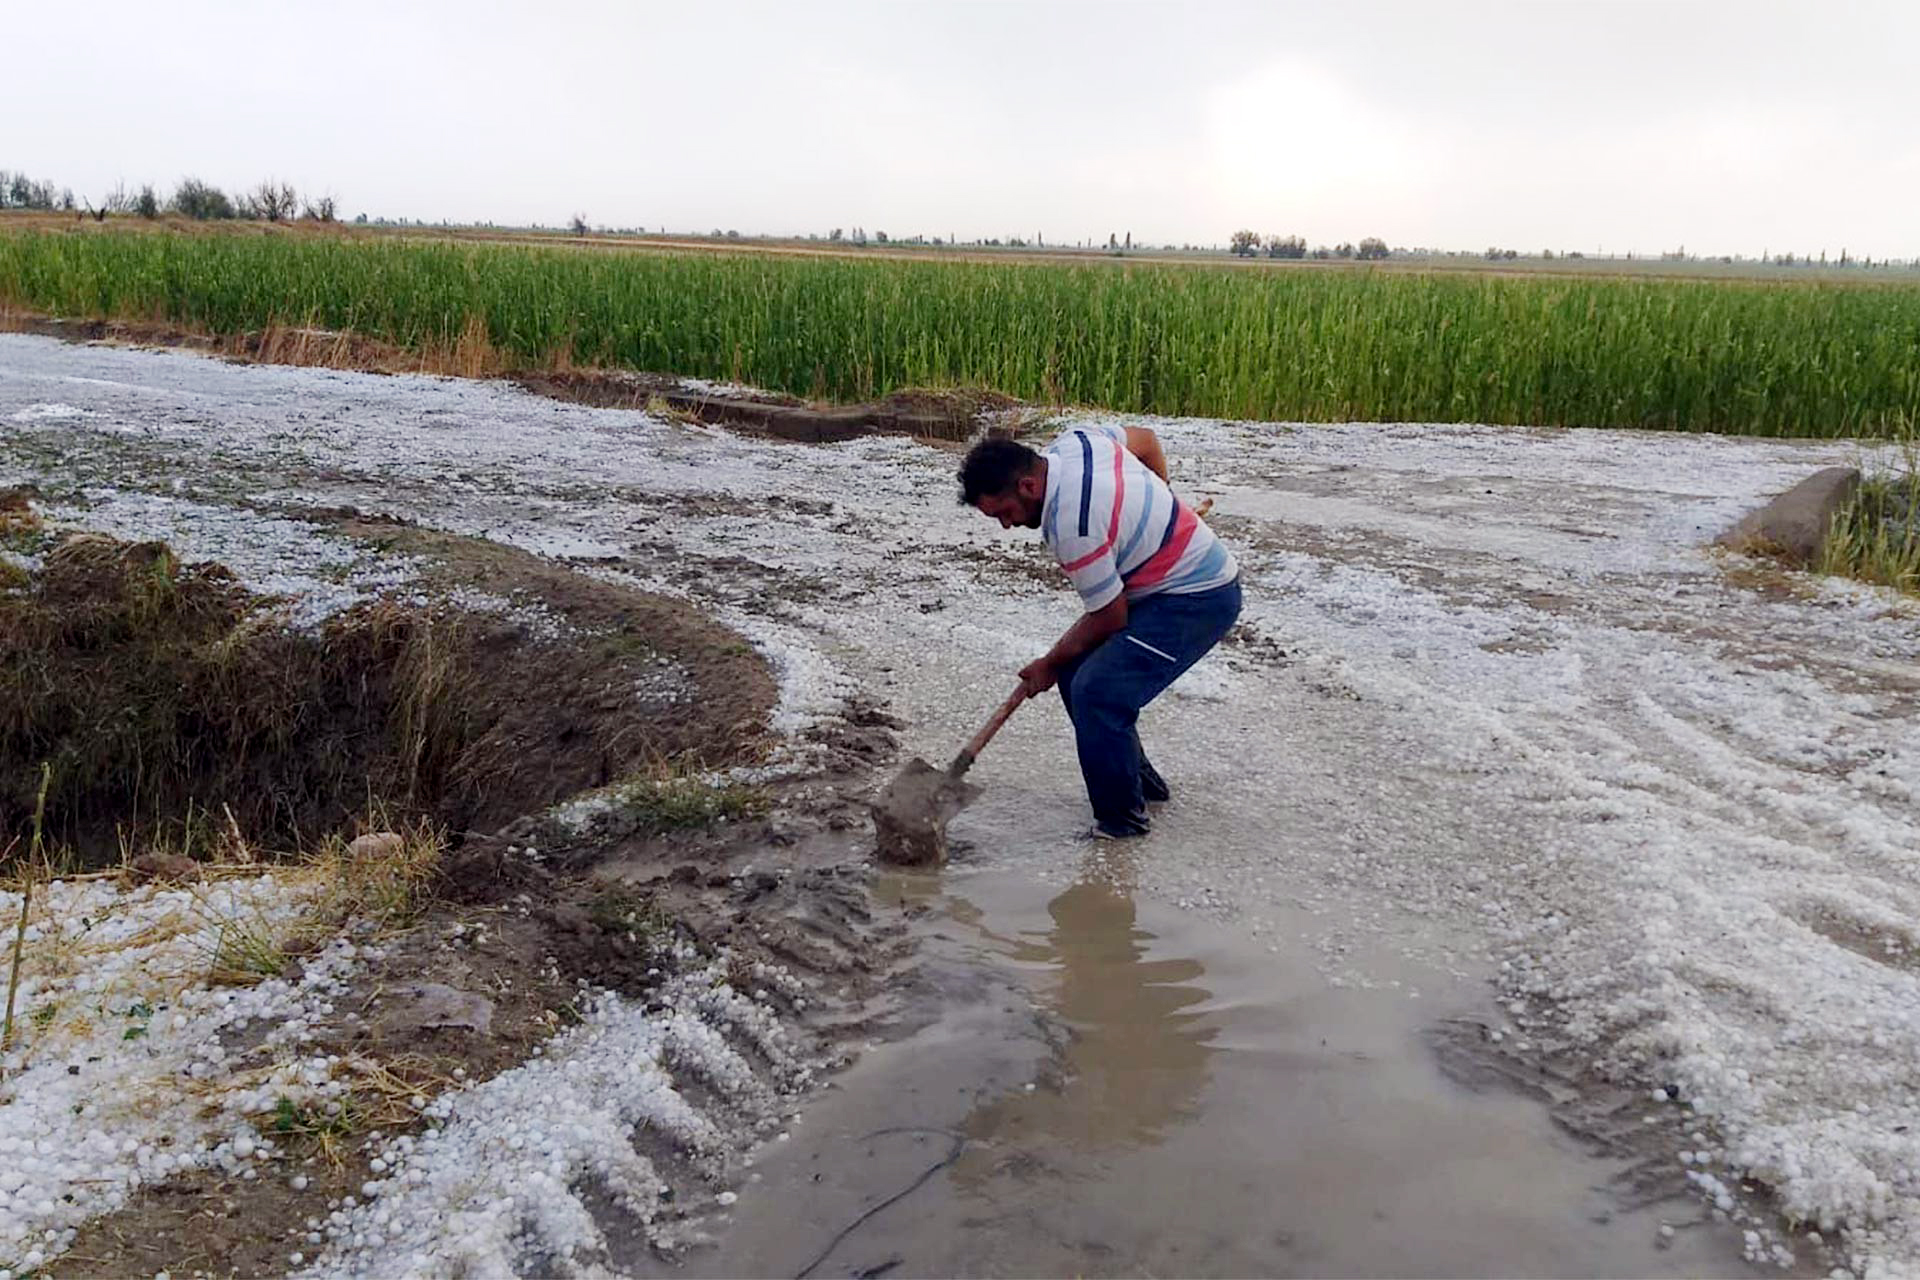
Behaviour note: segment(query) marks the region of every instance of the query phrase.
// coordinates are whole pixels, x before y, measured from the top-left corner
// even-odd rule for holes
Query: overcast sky
[[[183,173],[237,189],[269,175],[336,196],[343,214],[559,225],[579,211],[596,224],[787,234],[856,226],[897,235],[1031,236],[1064,243],[1131,231],[1136,240],[1222,242],[1238,226],[1332,243],[1377,234],[1393,245],[1564,250],[1920,254],[1920,2],[1107,4],[574,3],[91,0],[10,6],[0,162],[98,199],[118,181],[169,190]]]

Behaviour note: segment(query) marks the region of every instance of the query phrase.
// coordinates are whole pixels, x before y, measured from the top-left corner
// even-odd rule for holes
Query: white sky
[[[581,3],[115,0],[43,5],[14,0],[4,20],[10,51],[0,105],[0,168],[22,169],[97,200],[118,181],[169,190],[183,173],[236,189],[270,175],[337,196],[343,214],[559,224],[579,210],[595,224],[786,234],[856,226],[902,235],[1032,236],[1065,243],[1131,231],[1136,240],[1222,242],[1238,225],[1330,243],[1375,234],[1398,246],[1661,251],[1920,255],[1920,4],[1893,2],[1117,4]]]

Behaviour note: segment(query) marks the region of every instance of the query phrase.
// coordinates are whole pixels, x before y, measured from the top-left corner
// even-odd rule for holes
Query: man
[[[1168,487],[1165,456],[1155,433],[1145,428],[1090,427],[1072,428],[1039,453],[1011,439],[984,439],[969,452],[960,468],[961,500],[1003,525],[1038,529],[1082,598],[1085,611],[1046,654],[1020,671],[1021,684],[1030,697],[1058,684],[1070,718],[1098,838],[1127,839],[1148,833],[1147,804],[1168,800],[1167,785],[1143,753],[1135,727],[1139,711],[1217,643],[1240,615],[1238,565],[1222,543]]]

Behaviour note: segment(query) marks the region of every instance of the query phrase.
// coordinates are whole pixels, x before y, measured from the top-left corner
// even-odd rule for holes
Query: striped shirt
[[[1069,576],[1089,612],[1104,608],[1124,592],[1129,601],[1157,594],[1193,594],[1229,584],[1238,575],[1238,566],[1224,545],[1159,478],[1127,450],[1123,426],[1087,426],[1065,432],[1043,451],[1047,465],[1047,490],[1042,519],[1042,537]]]

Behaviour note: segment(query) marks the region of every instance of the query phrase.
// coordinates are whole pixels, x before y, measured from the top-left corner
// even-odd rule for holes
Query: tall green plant
[[[619,253],[568,248],[235,235],[26,233],[0,236],[0,299],[66,315],[158,317],[228,335],[280,323],[345,329],[413,348],[452,347],[476,318],[495,348],[526,365],[555,359],[738,380],[803,395],[856,400],[908,386],[982,384],[1028,399],[1095,404],[1119,410],[1261,419],[1431,421],[1654,428],[1804,436],[1873,435],[1920,415],[1920,288],[1761,281],[1717,282],[1369,271],[1229,270],[1181,265],[1019,264],[766,255]]]

